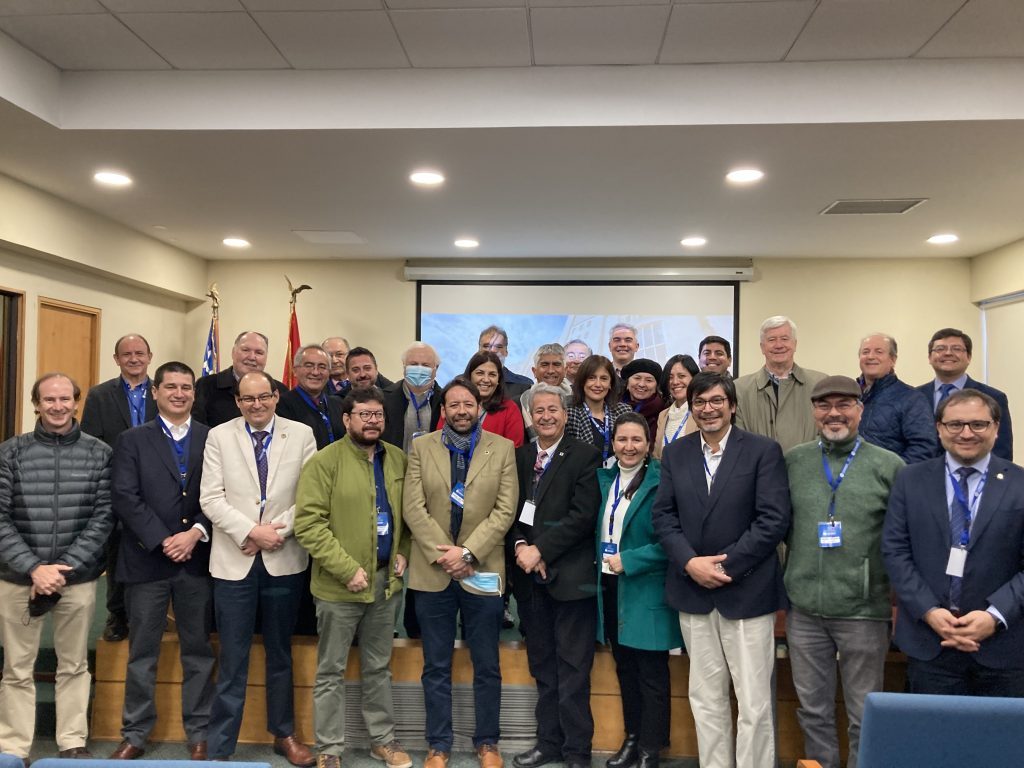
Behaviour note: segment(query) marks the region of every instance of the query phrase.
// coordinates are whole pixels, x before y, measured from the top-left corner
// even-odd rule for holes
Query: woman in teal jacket
[[[620,750],[607,762],[608,768],[658,768],[659,752],[669,743],[670,705],[668,650],[682,646],[678,615],[662,601],[668,560],[652,529],[651,509],[660,479],[660,462],[649,456],[650,436],[646,418],[631,412],[618,417],[612,431],[612,447],[617,460],[613,467],[598,469],[602,497],[596,540],[600,590],[598,640],[610,644],[620,685],[626,736]]]

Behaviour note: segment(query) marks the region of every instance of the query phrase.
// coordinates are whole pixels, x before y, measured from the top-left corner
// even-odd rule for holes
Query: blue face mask
[[[476,572],[471,576],[461,579],[462,583],[487,594],[498,595],[502,595],[501,582],[499,575],[495,573]]]
[[[410,386],[417,387],[422,387],[430,383],[433,377],[433,369],[427,366],[417,365],[406,365],[404,377]]]

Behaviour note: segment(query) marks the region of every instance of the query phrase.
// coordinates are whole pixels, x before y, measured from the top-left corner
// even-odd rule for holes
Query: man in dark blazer
[[[973,344],[971,337],[961,330],[953,328],[944,328],[935,332],[929,342],[929,363],[935,371],[936,379],[918,387],[935,407],[953,392],[965,389],[974,389],[992,397],[1000,407],[1001,413],[997,438],[992,451],[994,455],[1009,461],[1013,461],[1013,441],[1011,417],[1006,394],[995,388],[970,378],[966,372],[972,358]]]
[[[704,371],[693,378],[686,395],[700,431],[673,442],[663,453],[661,482],[652,512],[652,523],[670,562],[665,587],[665,601],[680,613],[680,625],[690,659],[689,696],[697,733],[700,764],[706,768],[728,768],[736,764],[752,768],[775,768],[776,758],[771,682],[774,663],[774,613],[787,605],[777,547],[788,531],[791,514],[787,472],[781,448],[774,440],[733,427],[737,398],[733,379],[726,373]],[[730,678],[733,682],[740,713],[734,753],[729,696]]]
[[[111,463],[112,508],[124,526],[116,577],[124,584],[131,628],[123,710],[122,741],[110,758],[131,760],[142,755],[157,716],[155,701],[156,671],[169,604],[173,604],[183,672],[182,715],[191,760],[206,760],[206,734],[210,715],[215,657],[210,644],[211,585],[208,566],[211,525],[198,504],[203,457],[208,427],[190,418],[194,395],[194,372],[182,362],[166,362],[157,369],[153,382],[158,418],[123,433],[116,442]]]
[[[91,387],[81,414],[81,431],[96,437],[112,447],[120,434],[126,430],[152,420],[157,412],[148,374],[148,367],[153,357],[148,341],[140,334],[128,334],[117,340],[113,357],[120,370],[119,376]],[[121,525],[116,523],[107,544],[107,619],[102,638],[112,642],[120,641],[129,635],[123,585],[114,579],[121,536]]]
[[[384,389],[385,425],[381,440],[397,446],[409,453],[412,438],[436,430],[442,405],[441,390],[436,381],[436,373],[441,361],[433,347],[417,340],[402,353],[403,378]]]
[[[985,393],[968,389],[951,394],[939,406],[935,418],[945,452],[942,457],[905,468],[897,477],[889,501],[882,544],[886,567],[899,602],[894,641],[908,655],[908,681],[911,692],[1024,697],[1024,513],[1024,469],[993,454],[1001,417],[997,402]]]
[[[264,334],[256,331],[244,331],[237,336],[233,344],[231,352],[232,363],[231,367],[202,377],[196,382],[195,395],[195,402],[192,409],[192,416],[198,421],[212,428],[238,417],[240,413],[235,401],[234,390],[236,381],[248,372],[263,371],[267,363],[268,339]],[[275,378],[274,385],[276,391],[283,393],[287,391],[287,387]]]
[[[514,757],[516,768],[534,768],[552,762],[565,761],[567,768],[590,766],[594,722],[590,707],[590,674],[595,649],[597,616],[596,591],[597,570],[593,541],[601,501],[597,475],[601,455],[591,446],[564,434],[567,417],[561,389],[542,382],[529,389],[529,409],[538,439],[516,450],[519,481],[519,513],[509,536],[515,557],[514,587],[527,646],[529,669],[536,681],[538,696],[536,708],[537,740],[535,747]]]
[[[318,451],[344,436],[345,429],[342,417],[341,398],[329,394],[326,388],[330,369],[330,358],[320,345],[306,345],[297,350],[293,363],[297,384],[293,390],[282,390],[277,413],[284,417],[307,424],[313,431]]]

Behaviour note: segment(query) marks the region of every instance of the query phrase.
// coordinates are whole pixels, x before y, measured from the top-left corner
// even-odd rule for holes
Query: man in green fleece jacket
[[[352,641],[358,633],[362,692],[362,713],[372,742],[371,756],[385,762],[388,768],[410,768],[412,761],[395,739],[390,663],[395,615],[411,544],[402,520],[404,478],[407,458],[399,448],[379,440],[384,428],[384,396],[379,388],[374,386],[351,391],[341,406],[346,435],[317,453],[303,468],[296,495],[295,536],[313,558],[311,589],[315,599],[318,625],[318,664],[313,694],[315,737],[319,768],[339,768],[345,741],[344,713],[345,709],[344,671]]]
[[[805,738],[805,757],[819,761],[824,768],[840,768],[835,709],[837,652],[849,725],[848,768],[856,768],[861,718],[866,693],[882,689],[885,656],[889,646],[890,588],[881,553],[882,530],[890,489],[904,462],[896,454],[865,441],[857,433],[863,409],[858,383],[845,376],[828,376],[816,384],[810,396],[819,440],[795,446],[786,455],[793,512],[784,577],[791,605],[787,620],[787,633],[793,680],[799,699],[798,719]]]

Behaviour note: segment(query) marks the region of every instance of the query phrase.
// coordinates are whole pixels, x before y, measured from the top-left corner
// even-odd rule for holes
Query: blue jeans
[[[420,625],[424,663],[421,680],[423,689],[426,714],[426,739],[431,749],[443,752],[451,752],[453,738],[452,715],[452,661],[458,613],[462,614],[464,641],[469,648],[474,672],[474,703],[475,719],[474,746],[498,743],[501,690],[501,676],[498,647],[503,613],[503,600],[501,596],[483,596],[470,593],[454,580],[441,592],[415,591],[416,614]]]
[[[247,576],[237,581],[214,578],[214,604],[220,643],[218,678],[208,733],[209,757],[228,757],[234,753],[243,715],[250,653],[258,609],[262,615],[261,629],[266,658],[267,729],[277,738],[294,734],[294,719],[291,641],[304,581],[304,572],[282,576],[270,576],[258,553]]]

